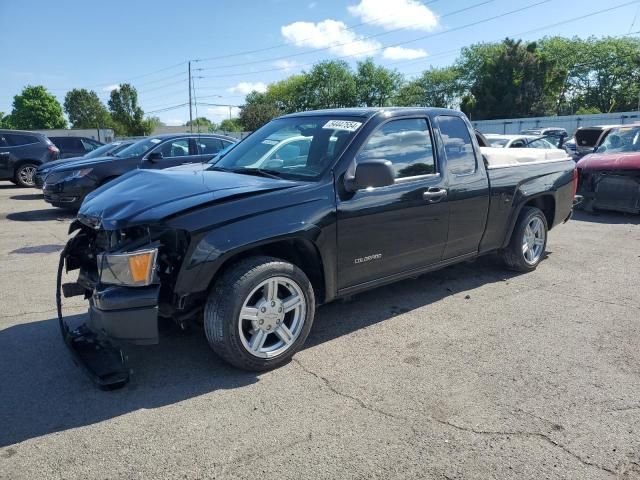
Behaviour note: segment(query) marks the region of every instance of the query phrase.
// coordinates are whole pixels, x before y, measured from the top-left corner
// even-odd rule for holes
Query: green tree
[[[499,44],[482,44],[463,49],[462,56],[458,63],[459,72],[465,72],[461,80],[468,88],[467,99],[474,98],[473,106],[467,101],[462,101],[462,109],[474,119],[510,118],[545,115],[552,112],[546,95],[547,71],[550,67],[538,52],[538,45],[534,42],[526,44],[508,38]]]
[[[356,80],[348,64],[343,61],[331,60],[333,61],[323,61],[313,66],[310,72],[306,74],[305,89],[305,94],[308,99],[308,105],[310,109],[338,108],[350,107],[354,107],[358,105],[358,101],[356,91]]]
[[[135,136],[142,136],[150,134],[152,125],[148,122],[144,122],[144,113],[142,109],[138,104],[137,92],[135,88],[129,84],[121,84],[118,89],[112,90],[108,104],[116,133],[120,135]]]
[[[11,125],[11,119],[10,115],[5,115],[4,112],[0,112],[0,128],[12,128]]]
[[[64,108],[71,123],[73,128],[108,128],[111,124],[111,118],[106,108],[100,100],[95,91],[89,91],[85,89],[73,89],[66,94],[64,102]]]
[[[267,94],[254,91],[246,96],[245,103],[241,108],[239,118],[237,124],[241,125],[240,131],[244,130],[249,131],[253,131],[259,128],[274,118],[280,115],[280,111],[273,100]],[[220,125],[220,129],[227,131],[234,131],[226,129],[224,120]]]
[[[400,106],[427,106],[443,108],[456,108],[460,102],[461,94],[460,73],[457,68],[453,67],[437,68],[432,67],[416,79],[406,83],[398,90],[395,103]]]
[[[265,94],[259,98],[247,97],[247,102],[251,103],[252,98],[256,103],[270,104],[276,107],[277,110],[282,113],[291,113],[310,109],[310,104],[307,85],[308,78],[306,74],[297,74],[269,85]]]
[[[196,127],[193,131],[200,132],[211,132],[215,130],[217,126],[209,119],[205,117],[200,117],[193,119],[193,121],[187,121],[184,126],[192,127],[190,126]]]
[[[221,122],[219,126],[220,130],[228,132],[240,132],[244,130],[243,125],[238,117],[233,119],[226,119]]]
[[[376,66],[371,58],[357,64],[357,70],[355,76],[356,90],[355,88],[356,99],[356,103],[361,106],[372,107],[386,106],[390,104],[392,99],[403,82],[403,76],[396,71],[388,69],[382,66]]]
[[[66,128],[67,123],[63,115],[62,107],[56,98],[51,94],[42,86],[26,86],[22,92],[14,97],[13,104],[13,108],[10,121],[13,128],[22,129],[47,129]]]

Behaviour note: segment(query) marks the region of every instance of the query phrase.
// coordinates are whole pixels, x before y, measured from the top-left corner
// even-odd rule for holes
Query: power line
[[[293,54],[248,62],[195,69],[199,71],[216,70],[223,68],[228,68],[251,65],[287,59],[333,49],[333,48],[346,46],[355,43],[360,42],[406,30],[420,24],[414,24],[412,25],[393,29],[356,39],[352,41],[340,43],[325,47],[317,48]],[[443,18],[467,11],[496,1],[497,0],[485,0],[473,5],[445,14],[440,17]],[[384,46],[370,51],[372,52],[384,49]],[[280,67],[276,70],[287,70],[289,67]],[[361,53],[351,55],[346,55],[346,57],[361,55]],[[539,3],[546,3],[553,0],[544,0]],[[525,7],[524,9],[531,7]]]
[[[192,59],[193,62],[204,62],[240,56],[253,54],[276,49],[288,46],[291,44],[287,42],[283,42],[272,46],[258,49],[241,51],[231,54],[219,55],[221,56],[208,57],[197,59]],[[371,20],[347,26],[344,30],[353,30],[364,25],[374,24],[382,20],[388,19],[390,17],[381,17]],[[432,0],[424,3],[425,7],[441,0]],[[302,40],[304,41],[311,40],[311,38],[307,38]]]
[[[353,54],[333,57],[336,59],[342,59],[374,53],[381,51],[387,48],[401,46],[421,40],[457,31],[484,23],[527,10],[543,4],[551,2],[553,0],[542,0],[532,4],[507,12],[467,24],[427,35],[422,36],[409,40],[389,45],[378,47],[369,51]],[[285,70],[289,68],[273,68],[249,72],[239,72],[226,74],[212,75],[207,75],[201,77],[203,78],[219,78],[237,76],[243,76],[253,74]],[[311,66],[318,62],[307,63],[299,66]],[[633,4],[639,0],[634,0]]]
[[[127,79],[118,81],[110,82],[106,82],[98,84],[79,86],[61,88],[51,88],[47,90],[54,91],[73,90],[71,89],[78,88],[91,89],[96,88],[105,87],[109,86],[113,84],[117,84],[128,83],[139,78],[142,78],[169,70],[186,64],[188,62],[184,61],[179,63],[143,74],[131,77]]]
[[[188,103],[182,103],[184,104],[175,105],[150,111],[145,112],[148,116],[148,114],[159,113],[168,111],[173,110],[184,107],[188,105]]]

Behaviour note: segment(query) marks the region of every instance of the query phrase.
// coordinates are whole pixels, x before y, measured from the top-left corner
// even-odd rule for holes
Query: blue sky
[[[147,113],[187,103],[187,60],[199,60],[192,63],[196,96],[200,102],[225,105],[241,105],[246,92],[252,88],[262,89],[269,83],[309,68],[316,61],[339,57],[353,64],[367,56],[410,77],[430,66],[441,66],[453,63],[461,47],[482,41],[496,41],[508,36],[530,40],[547,35],[580,36],[623,35],[640,30],[640,1],[618,0],[413,0],[187,0],[183,2],[119,0],[102,3],[82,1],[40,0],[24,1],[0,0],[0,49],[3,53],[0,68],[0,111],[10,112],[13,95],[29,84],[43,84],[62,101],[67,90],[74,88],[92,88],[106,102],[111,87],[126,80],[138,88],[140,103]],[[198,114],[219,121],[238,111],[222,106],[198,105]],[[188,107],[179,108],[153,113],[169,124],[179,124],[188,120]],[[577,17],[624,4],[628,5],[608,12],[573,21]]]

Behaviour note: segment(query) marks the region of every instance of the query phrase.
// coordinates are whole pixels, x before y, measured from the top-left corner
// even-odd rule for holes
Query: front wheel
[[[509,244],[502,254],[503,261],[509,269],[522,272],[528,272],[534,270],[543,258],[546,247],[548,227],[545,215],[540,209],[532,207],[524,207],[521,212],[515,227]]]
[[[239,262],[224,273],[214,286],[205,307],[204,322],[206,337],[214,352],[234,366],[250,371],[263,371],[280,366],[288,361],[304,344],[312,325],[315,312],[315,299],[312,285],[302,270],[292,264],[273,257],[252,257]]]
[[[14,179],[13,179],[15,184],[21,187],[35,187],[35,181],[34,176],[36,172],[38,165],[31,163],[23,163],[15,170]]]

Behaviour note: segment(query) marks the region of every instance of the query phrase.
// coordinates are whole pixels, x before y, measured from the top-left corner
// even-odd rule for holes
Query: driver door
[[[395,184],[384,187],[359,190],[352,194],[342,195],[337,204],[338,280],[338,289],[345,289],[434,264],[441,260],[446,245],[449,222],[449,207],[445,177],[441,173],[437,164],[431,130],[427,118],[402,118],[388,121],[376,129],[369,137],[354,159],[356,163],[370,159],[383,159],[392,162],[395,175]]]

